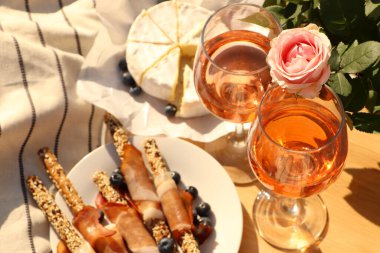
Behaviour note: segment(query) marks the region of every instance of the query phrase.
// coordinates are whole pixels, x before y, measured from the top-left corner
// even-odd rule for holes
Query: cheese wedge
[[[182,117],[193,117],[206,114],[208,112],[205,108],[199,101],[198,95],[194,85],[194,79],[193,72],[191,67],[187,65],[186,64],[184,69],[183,76],[183,84],[182,82],[183,95],[179,110],[177,116]]]
[[[165,1],[141,12],[135,20],[130,29],[126,45],[126,59],[128,63],[129,71],[137,83],[147,94],[166,101],[173,104],[177,107],[176,117],[194,117],[203,115],[208,113],[201,103],[194,87],[192,66],[194,57],[198,46],[203,26],[206,21],[211,14],[210,11],[199,6],[179,1]]]

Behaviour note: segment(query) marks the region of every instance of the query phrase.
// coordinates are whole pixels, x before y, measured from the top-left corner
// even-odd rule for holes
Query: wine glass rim
[[[255,7],[265,11],[268,12],[265,8],[259,5],[250,3],[231,3],[227,5],[220,8],[213,13],[207,20],[205,24],[202,29],[201,38],[201,49],[208,60],[214,67],[226,73],[236,75],[244,76],[253,75],[261,72],[269,68],[269,66],[267,65],[258,69],[250,71],[244,72],[245,73],[240,72],[227,70],[219,66],[210,56],[204,46],[204,42],[205,32],[206,28],[211,20],[219,13],[225,9],[230,7],[233,6],[246,5]],[[281,28],[280,24],[277,19],[278,18],[274,17],[279,27]]]
[[[260,102],[257,112],[257,120],[259,121],[260,127],[268,139],[275,145],[288,152],[293,153],[302,154],[309,153],[318,152],[322,150],[333,143],[345,126],[346,122],[345,121],[345,113],[343,105],[341,101],[337,95],[329,86],[324,84],[324,87],[328,89],[334,97],[338,104],[338,110],[342,120],[341,121],[338,130],[334,135],[328,142],[321,146],[317,148],[312,148],[307,150],[301,151],[303,150],[296,150],[289,148],[283,146],[278,143],[272,139],[270,135],[266,132],[262,122],[261,109],[264,99],[266,98],[270,91],[276,88],[281,87],[278,85],[273,86],[268,89],[265,93]]]

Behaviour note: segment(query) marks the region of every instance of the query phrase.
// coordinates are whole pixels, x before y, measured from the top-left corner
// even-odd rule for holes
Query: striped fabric
[[[80,99],[76,93],[76,81],[82,64],[91,47],[101,23],[98,18],[95,8],[95,1],[89,0],[72,1],[68,0],[0,0],[0,204],[0,252],[51,252],[48,236],[49,225],[27,191],[25,180],[30,175],[38,175],[47,186],[51,185],[37,156],[38,149],[44,146],[51,148],[67,171],[88,152],[100,145],[101,122],[104,111]]]

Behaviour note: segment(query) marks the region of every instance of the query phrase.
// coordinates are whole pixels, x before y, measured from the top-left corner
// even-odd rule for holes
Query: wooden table
[[[328,189],[320,194],[327,207],[329,212],[329,228],[326,236],[319,246],[311,249],[306,252],[311,253],[380,253],[380,134],[368,134],[353,130],[355,131],[349,131],[349,151],[344,170],[335,183],[331,185]],[[239,253],[275,253],[283,251],[274,248],[265,242],[255,231],[252,209],[254,200],[259,190],[259,183],[257,182],[242,186],[236,185],[237,190],[242,204],[244,221],[243,237],[240,248]],[[194,143],[203,148],[204,144]]]

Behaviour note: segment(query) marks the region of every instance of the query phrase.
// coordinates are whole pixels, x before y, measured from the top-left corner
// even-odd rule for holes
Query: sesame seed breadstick
[[[36,176],[30,176],[27,181],[28,188],[37,204],[55,230],[58,234],[60,238],[65,244],[69,250],[73,253],[86,252],[94,252],[90,247],[86,241],[80,236],[73,226],[62,212],[56,203],[52,195],[48,191],[40,179]],[[88,250],[84,251],[85,247]]]
[[[128,143],[128,135],[120,121],[114,116],[109,113],[105,113],[104,120],[108,127],[113,139],[115,148],[122,162],[123,161],[124,153],[124,148]],[[170,230],[165,221],[157,219],[153,220],[152,224],[149,224],[153,236],[157,243],[164,237],[170,238],[171,234]]]
[[[147,159],[151,167],[157,188],[160,193],[161,202],[171,230],[178,230],[180,236],[179,243],[181,248],[184,253],[200,253],[197,241],[195,239],[191,231],[191,225],[184,206],[178,195],[177,189],[172,178],[167,176],[169,170],[165,161],[160,152],[156,142],[152,137],[145,140],[144,149]],[[177,202],[169,201],[165,200],[167,193],[177,198]],[[175,209],[179,212],[173,213],[170,212],[175,207],[172,205],[176,205]],[[182,216],[178,214],[182,211]]]
[[[121,204],[128,205],[129,202],[116,190],[110,185],[109,177],[107,175],[104,171],[100,171],[93,174],[93,179],[94,183],[98,186],[99,190],[103,196],[108,202]],[[171,234],[169,229],[164,220],[154,220],[151,231],[153,237],[157,244],[162,238],[166,237],[170,238]]]
[[[70,208],[74,215],[74,216],[78,213],[83,209],[85,205],[82,199],[75,188],[72,184],[70,180],[66,177],[65,173],[62,167],[58,162],[56,156],[52,153],[50,149],[45,147],[39,150],[38,153],[45,167],[45,168],[48,173],[50,178],[56,187],[64,198],[67,204]]]
[[[166,162],[162,156],[154,138],[147,138],[144,145],[144,150],[147,157],[147,159],[151,167],[152,171],[155,177],[156,176],[161,175],[169,171]]]
[[[106,124],[112,136],[117,153],[122,162],[123,158],[123,153],[124,155],[123,149],[125,144],[128,143],[128,136],[121,123],[116,117],[109,113],[106,113],[104,117],[104,121]]]
[[[94,183],[96,184],[100,192],[103,196],[108,202],[121,204],[126,205],[128,205],[128,201],[116,190],[110,185],[109,177],[107,175],[104,171],[98,171],[97,173],[96,171],[92,178]]]

